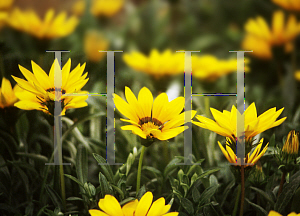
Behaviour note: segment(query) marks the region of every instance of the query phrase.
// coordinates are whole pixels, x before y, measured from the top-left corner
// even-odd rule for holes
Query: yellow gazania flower
[[[122,7],[124,3],[124,0],[92,0],[91,3],[91,7],[90,11],[92,15],[97,16],[102,16],[111,17],[117,13]],[[83,0],[78,0],[74,5],[72,10],[74,14],[79,15],[79,16],[83,14],[85,10],[86,4],[87,3]]]
[[[172,138],[176,136],[189,127],[186,126],[180,126],[185,123],[185,113],[181,113],[184,107],[185,102],[184,97],[179,97],[169,102],[168,97],[166,93],[162,93],[156,97],[153,103],[153,98],[152,94],[148,88],[144,87],[139,91],[138,100],[129,88],[127,86],[125,89],[126,102],[118,95],[114,94],[114,100],[116,108],[125,116],[130,119],[120,119],[123,121],[131,123],[132,125],[121,126],[121,129],[126,130],[131,130],[134,134],[138,135],[144,139],[151,138],[156,138],[160,140],[167,140]],[[196,113],[196,111],[191,110],[189,113],[192,119]]]
[[[97,62],[101,60],[104,57],[105,53],[106,52],[98,52],[102,50],[103,51],[107,50],[109,45],[109,41],[105,38],[104,37],[100,32],[96,31],[88,31],[85,36],[84,41],[84,48],[86,55],[89,60],[93,62]]]
[[[5,78],[2,78],[2,82],[0,90],[0,108],[3,108],[10,107],[14,106],[14,103],[18,101],[18,99],[15,94],[17,93],[15,92],[20,92],[21,90],[19,86],[17,85],[14,86],[14,88],[12,88],[10,81]]]
[[[283,11],[276,11],[273,15],[272,26],[271,30],[268,25],[264,19],[260,16],[255,19],[250,19],[245,25],[246,35],[242,43],[243,49],[248,50],[253,50],[252,54],[258,57],[268,59],[272,58],[272,46],[280,46],[284,45],[287,52],[291,50],[291,46],[290,42],[300,33],[300,25],[297,21],[295,16],[290,15],[285,26],[285,19]]]
[[[261,149],[263,142],[263,137],[251,154],[251,152],[247,154],[246,158],[244,158],[244,163],[253,164],[250,166],[252,166],[263,156],[266,151],[268,147],[268,143],[261,151]],[[224,150],[224,148],[218,140],[218,144],[222,152],[226,158],[230,163],[237,163],[237,157],[233,150],[231,148],[228,142],[230,142],[227,137],[226,146]],[[248,166],[247,164],[246,166]]]
[[[192,55],[192,66],[193,76],[202,80],[210,81],[214,81],[220,77],[230,73],[232,72],[236,72],[237,70],[237,61],[236,59],[224,60],[219,60],[214,56],[210,55],[198,56],[194,55],[193,57]],[[249,72],[249,68],[247,64],[249,63],[249,59],[245,58],[245,72]]]
[[[137,71],[146,73],[151,75],[157,78],[164,76],[174,75],[179,73],[183,73],[184,69],[184,54],[182,53],[171,52],[170,48],[161,53],[159,53],[157,49],[153,49],[148,57],[143,54],[139,52],[135,51],[129,54],[124,54],[123,59],[125,63]]]
[[[298,0],[272,0],[273,2],[274,3],[288,10],[300,11],[300,1]]]
[[[289,154],[298,154],[299,146],[299,132],[294,131],[296,130],[291,130],[288,135],[286,139],[285,143],[282,149],[282,152]]]
[[[269,216],[283,216],[275,211],[271,210],[268,215]],[[290,216],[300,216],[300,213],[298,214],[294,212],[291,213],[287,215]]]
[[[54,115],[55,88],[54,79],[55,70],[60,67],[56,58],[53,63],[48,76],[42,68],[32,61],[32,69],[33,73],[23,67],[19,65],[20,70],[24,76],[27,80],[12,76],[21,88],[27,90],[21,93],[17,93],[16,96],[21,100],[14,105],[20,109],[31,110],[40,110],[49,115]],[[85,85],[88,80],[87,73],[82,75],[85,68],[85,63],[81,67],[79,63],[77,67],[70,72],[71,64],[71,60],[70,58],[63,67],[61,71],[62,76],[61,91],[62,95],[61,98],[61,102],[62,110],[61,115],[64,115],[66,110],[70,108],[78,108],[82,107],[87,106],[86,100],[88,96],[64,96],[64,94],[79,93],[88,93],[85,91],[81,91],[81,88]]]
[[[210,109],[215,120],[215,121],[212,120],[203,116],[197,115],[196,118],[201,122],[192,121],[195,125],[213,131],[222,136],[228,137],[234,141],[236,136],[237,130],[237,113],[241,115],[233,104],[231,111],[223,110],[223,113],[215,109],[211,108]],[[282,112],[284,108],[277,111],[275,107],[268,110],[259,116],[257,118],[257,113],[255,103],[252,103],[246,110],[244,113],[245,129],[245,140],[247,141],[258,134],[268,129],[275,127],[279,125],[284,121],[285,121],[286,117],[280,119],[276,121],[276,120]]]
[[[90,216],[176,216],[180,213],[176,212],[167,213],[170,209],[171,205],[165,205],[165,199],[162,197],[157,200],[152,204],[153,196],[151,192],[148,192],[143,195],[139,202],[137,199],[126,204],[122,208],[116,198],[110,195],[105,195],[105,199],[100,199],[99,204],[98,202],[99,208],[103,211],[93,209],[89,210]]]
[[[73,32],[78,23],[78,19],[74,16],[67,18],[66,12],[62,12],[55,16],[54,15],[55,13],[53,9],[49,9],[46,14],[43,21],[33,10],[22,11],[16,8],[11,13],[8,19],[8,24],[12,27],[20,31],[23,31],[36,37],[40,39],[45,38],[49,39],[67,36]]]

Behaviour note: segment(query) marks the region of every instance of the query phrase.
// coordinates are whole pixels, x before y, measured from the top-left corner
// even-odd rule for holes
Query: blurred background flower
[[[296,11],[300,11],[300,2],[296,0],[289,0],[285,1],[279,0],[272,0],[272,2],[288,10]]]
[[[14,86],[14,88],[12,88],[10,81],[3,77],[2,80],[2,82],[0,90],[0,108],[13,107],[15,102],[19,101],[18,100],[18,98],[16,96],[16,92],[18,92],[22,91],[20,87],[17,85]]]

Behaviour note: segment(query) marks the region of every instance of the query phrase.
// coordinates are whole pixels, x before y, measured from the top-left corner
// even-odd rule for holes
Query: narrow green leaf
[[[175,157],[174,159],[170,161],[170,162],[166,167],[164,171],[164,176],[167,177],[174,171],[178,168],[178,164],[182,162],[183,161],[183,157]]]
[[[112,189],[110,185],[109,184],[109,183],[104,175],[100,172],[99,175],[99,182],[100,184],[102,197],[103,197],[107,194],[112,194]]]
[[[48,162],[48,158],[42,155],[30,153],[26,153],[19,152],[15,153],[20,156],[29,158],[42,163],[46,163]]]
[[[209,187],[205,189],[203,193],[202,193],[200,198],[199,200],[198,207],[199,207],[208,202],[209,202],[210,198],[213,196],[216,191],[218,187],[219,186],[216,185]]]
[[[62,203],[61,197],[56,193],[57,192],[53,190],[49,185],[45,185],[46,191],[53,203],[56,208],[60,208],[61,209],[63,208]]]
[[[65,200],[69,201],[83,201],[83,199],[78,197],[70,197]]]
[[[193,203],[189,200],[185,198],[182,198],[181,201],[181,205],[188,213],[188,214],[192,215],[194,212],[194,210]]]
[[[275,203],[269,195],[270,194],[268,194],[264,191],[258,188],[250,186],[250,188],[257,192],[258,193],[268,201],[272,206],[273,209]]]
[[[66,174],[63,175],[69,178],[77,183],[83,188],[84,188],[84,184],[81,182],[76,178],[70,175]]]
[[[198,189],[196,188],[195,187],[192,191],[193,202],[194,201],[196,203],[199,201],[200,197],[200,193]]]
[[[267,215],[268,213],[265,209],[258,205],[254,203],[253,203],[246,198],[245,199],[250,205],[254,207],[256,211],[262,213],[263,215]]]
[[[111,169],[110,165],[102,165],[107,163],[105,159],[99,155],[95,153],[93,153],[94,158],[96,159],[99,164],[101,168],[103,173],[108,180],[109,182],[114,183],[113,178],[113,173]]]
[[[77,152],[76,159],[76,170],[77,176],[79,181],[84,184],[86,181],[87,183],[88,167],[87,152],[84,146],[83,145],[79,145]]]

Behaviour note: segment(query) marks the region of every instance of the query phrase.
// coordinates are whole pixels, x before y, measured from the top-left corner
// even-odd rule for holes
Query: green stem
[[[241,185],[238,185],[238,190],[235,204],[232,216],[236,216],[239,202],[241,190]]]
[[[244,203],[245,191],[244,176],[244,165],[241,165],[241,199],[240,210],[240,214],[238,215],[243,216]]]
[[[145,150],[145,146],[142,146],[141,154],[140,155],[138,167],[137,180],[136,194],[138,194],[140,187],[141,177],[141,173],[142,165],[143,157]]]
[[[164,159],[166,163],[164,164],[168,164],[169,160],[169,152],[168,145],[167,141],[163,141],[163,149]]]

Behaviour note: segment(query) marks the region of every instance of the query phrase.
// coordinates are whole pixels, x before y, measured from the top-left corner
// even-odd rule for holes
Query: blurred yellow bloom
[[[116,14],[122,7],[124,3],[124,0],[92,0],[91,3],[91,7],[90,11],[92,15],[97,16],[103,16],[110,17]],[[84,13],[86,4],[86,1],[82,0],[78,0],[74,5],[72,10],[74,14],[78,15],[82,15]]]
[[[20,92],[22,91],[20,87],[17,85],[14,86],[14,88],[12,88],[10,81],[5,78],[2,78],[2,82],[0,90],[0,108],[3,108],[10,107],[14,106],[14,103],[18,101],[18,99],[15,94],[17,93],[15,92]]]
[[[244,163],[249,163],[253,164],[250,166],[252,166],[263,156],[266,151],[268,147],[268,143],[261,151],[261,149],[263,142],[263,137],[251,154],[251,152],[247,154],[246,158],[244,158]],[[224,150],[224,148],[218,140],[218,144],[222,152],[226,158],[230,163],[237,163],[237,157],[233,150],[231,149],[230,145],[232,144],[228,143],[232,141],[228,138],[226,138],[226,146]]]
[[[169,102],[168,97],[166,93],[162,93],[155,98],[154,102],[152,94],[148,88],[144,87],[139,91],[138,100],[133,93],[127,86],[125,89],[125,95],[127,102],[126,102],[118,95],[114,94],[114,99],[115,107],[125,116],[130,120],[122,119],[120,120],[133,124],[120,127],[123,130],[131,130],[134,134],[138,135],[144,139],[150,138],[156,138],[160,140],[167,140],[172,138],[183,132],[183,131],[189,127],[185,126],[181,126],[188,120],[185,121],[185,112],[181,113],[184,107],[184,97],[179,97]],[[190,114],[192,119],[197,112],[192,110]]]
[[[272,0],[273,2],[274,3],[288,10],[300,11],[300,1],[298,0]]]
[[[100,200],[98,204],[101,210],[97,210],[93,209],[89,210],[90,216],[176,216],[180,213],[176,212],[167,213],[170,209],[171,205],[165,205],[165,199],[162,197],[157,200],[152,204],[153,198],[153,194],[150,192],[148,192],[143,195],[139,202],[137,199],[126,204],[122,208],[116,198],[110,195],[105,195],[105,198]]]
[[[269,216],[283,216],[275,211],[271,210],[268,215]],[[291,213],[286,216],[300,216],[300,213],[298,214],[294,212]]]
[[[49,115],[54,115],[55,93],[54,75],[56,70],[60,68],[60,67],[58,62],[56,58],[53,63],[48,76],[42,68],[32,61],[32,69],[33,73],[23,67],[19,65],[20,70],[24,76],[27,80],[27,81],[14,76],[12,76],[21,88],[27,91],[15,94],[21,100],[14,105],[20,109],[29,110],[40,110]],[[61,115],[64,115],[66,110],[70,108],[78,108],[82,107],[87,106],[86,100],[89,96],[64,96],[64,94],[79,93],[88,93],[85,91],[81,91],[81,88],[85,85],[88,80],[86,72],[83,76],[82,74],[85,68],[85,63],[81,67],[79,63],[77,67],[70,72],[71,64],[71,60],[70,58],[63,67],[61,71],[62,76],[61,91],[62,94],[61,99],[61,104],[62,110]]]
[[[242,43],[243,49],[248,50],[253,50],[252,54],[258,57],[266,59],[272,59],[272,46],[285,46],[285,51],[287,52],[291,51],[292,47],[290,43],[291,43],[294,38],[300,33],[300,23],[297,23],[296,17],[294,15],[290,15],[286,24],[284,14],[282,11],[277,11],[273,14],[272,27],[271,29],[263,18],[259,16],[255,19],[250,19],[245,25],[246,35]]]
[[[0,1],[0,10],[4,10],[10,8],[13,2],[13,0],[2,0],[4,1]]]
[[[137,71],[146,73],[155,77],[155,78],[159,78],[163,76],[173,75],[183,73],[184,69],[184,54],[182,53],[171,52],[170,49],[163,51],[165,52],[159,53],[157,49],[153,49],[148,57],[141,53],[136,51],[132,52],[129,54],[124,54],[123,59],[125,63]]]
[[[276,120],[282,112],[284,108],[277,111],[275,107],[270,109],[257,117],[257,113],[255,103],[253,103],[244,111],[245,131],[245,140],[247,141],[253,137],[271,128],[275,127],[279,125],[284,121],[285,121],[286,117],[279,119],[281,120]],[[236,140],[237,126],[237,113],[241,115],[233,104],[231,111],[223,110],[223,113],[213,108],[210,108],[212,114],[215,119],[215,121],[212,120],[203,116],[197,115],[196,118],[201,122],[192,121],[195,125],[213,131],[222,136],[228,137],[232,140]]]
[[[0,11],[0,29],[4,26],[7,21],[8,15],[8,13],[6,12]]]
[[[98,52],[101,51],[105,51],[107,50],[109,46],[109,42],[100,32],[96,31],[88,31],[85,36],[84,41],[84,47],[85,53],[88,59],[89,60],[93,62],[97,62],[101,60],[106,53],[104,52]]]
[[[297,70],[294,75],[295,79],[299,81],[300,81],[300,70]]]
[[[232,72],[236,72],[237,70],[237,59],[223,60],[218,60],[215,56],[209,55],[199,56],[196,55],[192,56],[192,68],[193,76],[202,80],[210,81],[214,81],[222,76],[223,76]],[[247,64],[249,63],[249,59],[245,58],[245,72],[249,72],[249,68]]]
[[[288,135],[286,139],[285,143],[282,149],[282,152],[289,154],[293,154],[298,155],[299,145],[299,132],[294,131],[296,130],[291,130]]]
[[[22,11],[16,8],[10,14],[8,18],[8,24],[12,27],[20,31],[23,31],[36,37],[40,39],[46,38],[48,39],[62,37],[66,36],[72,33],[76,27],[78,23],[78,19],[74,16],[67,18],[66,12],[61,12],[56,17],[53,9],[49,9],[46,14],[43,20],[32,10]]]

